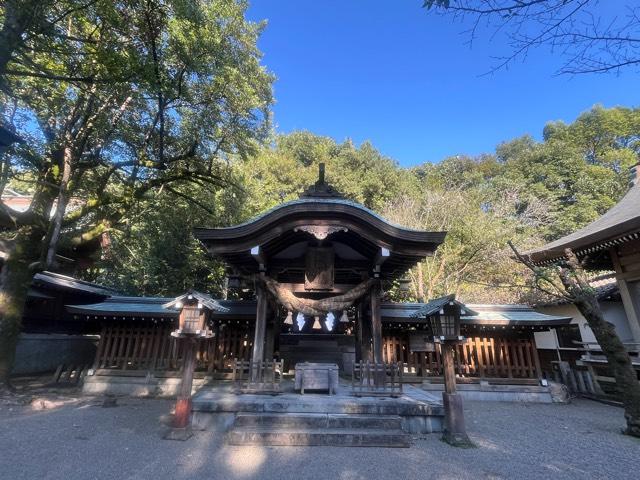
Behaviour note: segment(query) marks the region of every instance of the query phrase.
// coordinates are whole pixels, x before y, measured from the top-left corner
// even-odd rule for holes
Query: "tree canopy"
[[[412,228],[449,231],[447,238],[437,253],[408,274],[413,286],[409,298],[418,299],[453,293],[468,302],[509,303],[530,300],[529,273],[524,266],[513,260],[507,242],[511,240],[524,250],[566,234],[592,221],[611,207],[625,193],[628,183],[628,167],[635,163],[640,110],[620,107],[609,109],[597,106],[581,114],[573,123],[551,122],[544,126],[542,142],[526,136],[502,142],[493,153],[476,157],[458,156],[412,168],[403,168],[367,143],[357,146],[348,140],[341,142],[304,131],[278,136],[243,162],[231,161],[228,172],[235,186],[208,197],[196,186],[189,189],[191,195],[207,199],[207,205],[191,206],[177,204],[137,217],[130,235],[113,234],[119,265],[108,262],[101,265],[106,277],[115,287],[124,282],[131,292],[174,294],[181,284],[201,285],[206,278],[208,291],[220,293],[223,286],[223,273],[218,266],[210,266],[212,275],[195,274],[193,269],[207,261],[182,233],[176,234],[177,241],[148,235],[165,229],[183,232],[194,226],[226,226],[244,221],[282,202],[294,199],[317,178],[317,163],[325,162],[328,181],[349,198],[360,202],[394,222]],[[157,252],[156,260],[140,260],[142,251]],[[170,266],[174,276],[162,275]],[[169,252],[162,249],[161,244],[169,245]]]

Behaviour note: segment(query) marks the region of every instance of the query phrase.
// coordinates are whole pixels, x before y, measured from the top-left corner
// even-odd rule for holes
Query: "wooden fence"
[[[183,355],[181,343],[169,334],[175,327],[168,325],[164,326],[153,324],[128,323],[105,326],[102,330],[93,368],[97,370],[175,372],[181,369]],[[233,360],[249,360],[251,354],[253,334],[251,330],[243,326],[237,327],[221,328],[214,338],[201,341],[196,358],[196,370],[212,372],[231,371]]]
[[[397,363],[376,363],[368,361],[365,362],[361,361],[354,364],[352,376],[352,393],[357,396],[365,395],[398,396],[402,395],[403,387],[403,364],[399,362]]]
[[[538,355],[533,338],[503,337],[472,337],[457,346],[455,360],[456,373],[463,377],[496,378],[541,378],[542,374]],[[440,350],[440,345],[436,344],[433,352],[414,352],[410,351],[407,334],[387,335],[383,337],[383,358],[385,362],[403,362],[406,374],[423,377],[442,376],[442,360]]]

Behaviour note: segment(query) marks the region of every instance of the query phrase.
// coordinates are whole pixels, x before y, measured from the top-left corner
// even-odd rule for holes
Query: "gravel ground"
[[[165,400],[120,399],[116,408],[103,408],[98,400],[36,402],[29,406],[0,404],[0,479],[180,479],[195,478],[218,479],[328,479],[332,480],[387,479],[546,479],[640,479],[640,441],[620,434],[623,418],[622,409],[585,400],[579,400],[567,405],[519,404],[485,402],[466,402],[468,432],[479,448],[457,449],[442,443],[436,433],[416,440],[411,449],[308,447],[225,447],[218,432],[198,432],[187,442],[161,440],[161,417],[169,411],[171,403]]]

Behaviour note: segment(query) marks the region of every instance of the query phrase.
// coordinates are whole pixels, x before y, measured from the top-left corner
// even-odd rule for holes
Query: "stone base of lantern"
[[[185,441],[193,436],[193,430],[190,426],[182,428],[171,428],[166,431],[163,436],[163,439],[168,440],[172,440]]]

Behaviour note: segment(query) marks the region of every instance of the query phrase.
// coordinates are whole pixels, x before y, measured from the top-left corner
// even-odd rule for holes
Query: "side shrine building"
[[[197,228],[194,233],[210,253],[227,263],[229,299],[209,299],[215,307],[202,316],[208,336],[197,343],[195,378],[229,378],[239,362],[281,361],[286,373],[302,362],[335,363],[342,374],[350,376],[359,361],[401,364],[403,382],[420,382],[427,377],[437,384],[443,376],[440,344],[434,342],[429,317],[453,315],[460,322],[463,341],[456,345],[455,370],[459,380],[493,379],[505,383],[537,382],[545,375],[535,347],[534,332],[569,323],[571,319],[541,314],[524,305],[463,305],[450,296],[423,303],[390,303],[384,293],[392,287],[402,288],[405,273],[419,261],[435,253],[447,233],[412,230],[392,224],[365,207],[343,197],[325,182],[322,165],[318,181],[304,192],[299,199],[282,204],[245,223],[227,228]],[[98,286],[44,272],[35,279],[29,311],[57,311],[57,329],[99,333],[96,355],[85,384],[114,384],[138,377],[164,385],[155,392],[168,393],[178,382],[183,354],[181,344],[170,334],[179,327],[175,298],[125,297]],[[51,290],[65,291],[61,305],[47,307],[43,302],[54,302]],[[35,317],[26,321],[27,328],[36,329],[43,324]]]

